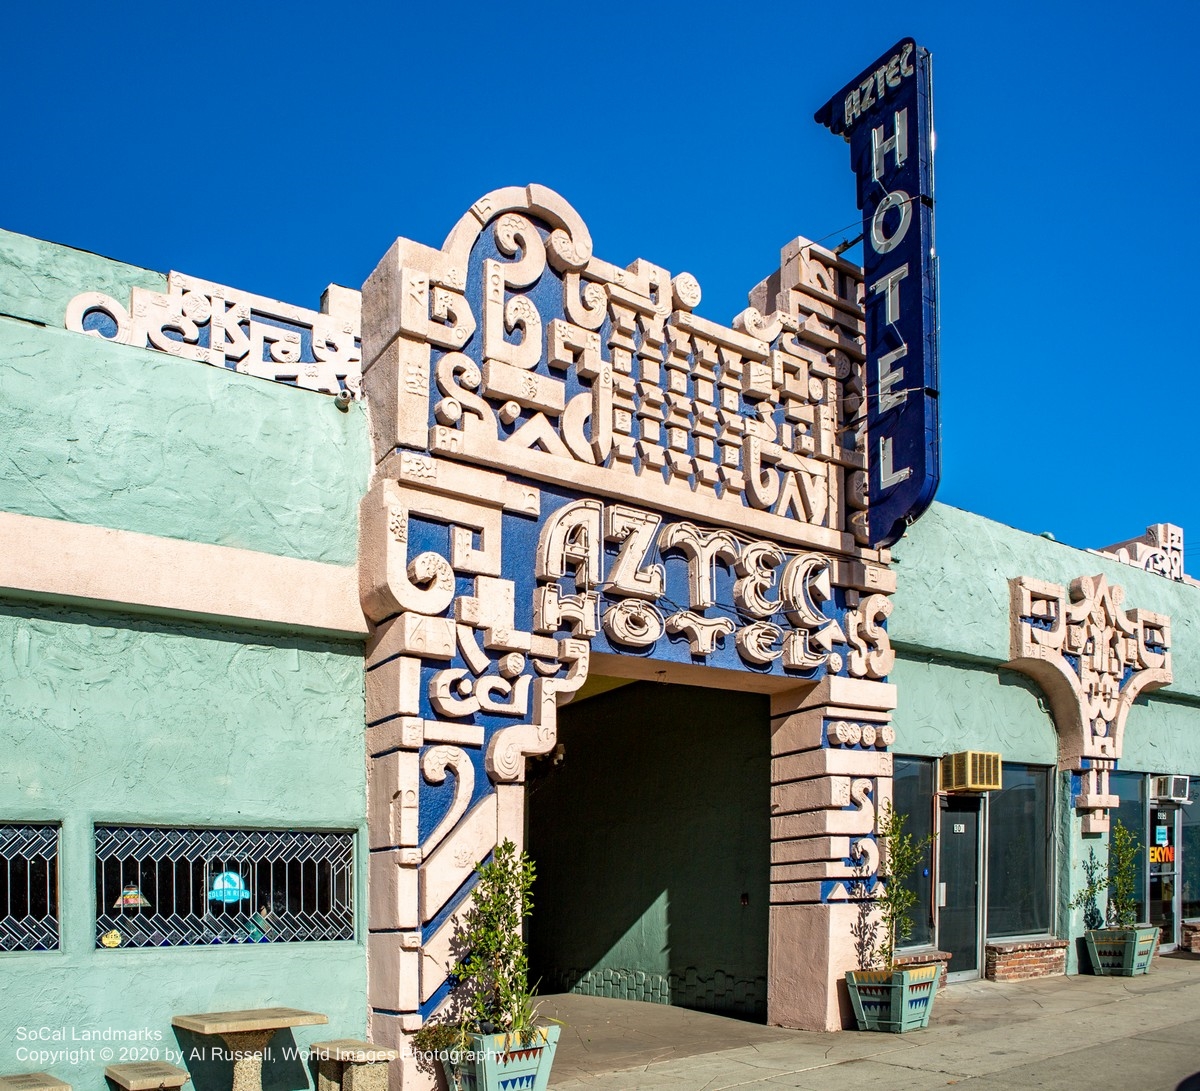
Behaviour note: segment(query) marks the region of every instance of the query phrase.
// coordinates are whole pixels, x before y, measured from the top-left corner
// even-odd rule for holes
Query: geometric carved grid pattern
[[[0,824],[0,951],[40,951],[57,949],[59,945],[58,897],[58,853],[59,829],[58,825]]]
[[[354,833],[126,827],[95,827],[97,947],[134,947],[353,939]]]

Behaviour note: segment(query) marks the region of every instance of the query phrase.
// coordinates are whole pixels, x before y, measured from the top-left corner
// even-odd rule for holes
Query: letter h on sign
[[[931,58],[928,52],[905,38],[816,112],[816,120],[849,141],[863,223],[868,397],[868,449],[870,453],[868,501],[869,544],[874,548],[892,544],[931,503],[940,477],[938,409],[937,276],[934,249]]]

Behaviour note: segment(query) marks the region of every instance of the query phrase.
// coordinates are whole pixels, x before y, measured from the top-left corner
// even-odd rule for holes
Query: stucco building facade
[[[398,239],[359,291],[332,286],[312,311],[177,273],[166,276],[10,234],[0,236],[0,411],[11,454],[0,484],[1,727],[10,764],[0,783],[6,890],[0,900],[0,1071],[22,1071],[20,1027],[150,1027],[175,1051],[172,1014],[282,1004],[326,1012],[339,1033],[399,1045],[446,1001],[454,930],[478,864],[505,838],[530,848],[540,869],[530,954],[544,987],[701,1007],[813,1030],[843,1025],[857,881],[878,871],[877,817],[892,801],[937,839],[922,870],[915,946],[950,952],[953,977],[1076,968],[1080,915],[1069,909],[1087,853],[1120,814],[1147,844],[1144,909],[1176,941],[1181,918],[1200,914],[1200,849],[1189,810],[1161,797],[1158,775],[1200,776],[1200,590],[1185,578],[1173,530],[1099,556],[936,504],[890,552],[865,545],[868,437],[861,271],[830,252],[797,238],[730,325],[700,317],[697,281],[642,260],[616,268],[563,197],[534,185],[497,190],[474,204],[439,247]],[[989,793],[940,791],[939,759],[966,750],[1000,755],[1001,786]],[[101,1086],[102,1066],[68,1056],[52,1070],[80,1087]],[[395,1068],[405,1088],[422,1079],[406,1061]]]

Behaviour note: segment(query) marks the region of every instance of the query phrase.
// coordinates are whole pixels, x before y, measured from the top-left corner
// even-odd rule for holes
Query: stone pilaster
[[[891,711],[895,705],[895,686],[882,682],[831,676],[806,692],[793,691],[776,696],[772,701],[771,896],[768,978],[768,1020],[771,1024],[810,1030],[837,1030],[851,1022],[843,974],[858,967],[851,928],[859,914],[856,885],[877,873],[881,853],[877,838],[880,815],[892,798]]]

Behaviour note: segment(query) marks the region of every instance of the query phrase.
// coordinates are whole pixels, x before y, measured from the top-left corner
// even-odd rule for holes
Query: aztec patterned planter
[[[454,1064],[447,1058],[441,1061],[450,1091],[546,1091],[560,1032],[560,1026],[536,1027],[533,1043],[523,1046],[514,1036],[504,1034],[472,1035],[470,1059]]]
[[[1085,934],[1086,942],[1094,973],[1098,975],[1131,976],[1148,973],[1150,962],[1159,939],[1159,927],[1146,926],[1129,929],[1110,929],[1088,930]]]
[[[940,965],[933,964],[911,968],[890,970],[847,971],[846,979],[859,1030],[876,1030],[897,1033],[927,1027],[941,969]]]

